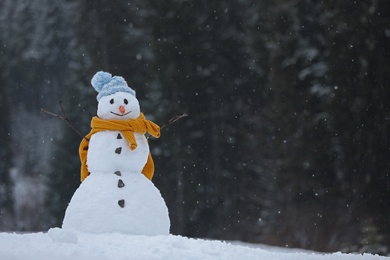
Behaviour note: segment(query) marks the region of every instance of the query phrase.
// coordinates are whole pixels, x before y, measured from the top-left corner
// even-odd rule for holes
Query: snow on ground
[[[119,234],[90,234],[63,230],[58,228],[54,228],[45,233],[20,234],[10,233],[0,233],[0,259],[9,260],[23,260],[27,259],[34,260],[43,260],[47,259],[54,260],[66,260],[70,259],[75,260],[108,260],[113,259],[117,260],[142,259],[200,259],[204,260],[211,259],[246,259],[254,260],[258,259],[275,260],[307,260],[311,259],[330,260],[369,260],[388,259],[390,258],[367,254],[361,255],[336,253],[330,254],[290,251],[286,251],[286,249],[277,250],[273,249],[271,250],[230,244],[225,242],[186,238],[186,237],[171,235],[150,236]]]

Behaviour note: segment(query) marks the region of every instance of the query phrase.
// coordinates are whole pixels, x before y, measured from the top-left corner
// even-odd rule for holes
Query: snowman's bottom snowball
[[[67,208],[63,222],[62,229],[77,230],[92,233],[125,233],[137,235],[160,235],[169,234],[170,222],[167,207],[159,191],[150,180],[147,179],[143,174],[123,173],[119,178],[112,173],[93,173],[87,177],[74,194]],[[126,186],[119,188],[118,182],[120,178]],[[121,199],[125,202],[122,208],[118,203]]]

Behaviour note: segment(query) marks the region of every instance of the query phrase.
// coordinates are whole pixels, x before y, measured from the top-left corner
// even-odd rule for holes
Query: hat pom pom
[[[94,89],[98,92],[99,92],[102,90],[103,86],[110,82],[112,78],[112,76],[110,73],[102,71],[100,71],[96,73],[91,80],[91,83]]]

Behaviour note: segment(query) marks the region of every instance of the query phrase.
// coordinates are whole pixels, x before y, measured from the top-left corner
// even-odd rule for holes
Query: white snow
[[[382,257],[377,255],[363,254],[365,255],[335,253],[329,254],[305,252],[289,251],[286,249],[265,249],[236,245],[220,241],[213,241],[198,239],[193,239],[180,236],[168,235],[151,236],[137,235],[130,235],[114,233],[100,234],[91,234],[80,232],[62,230],[58,228],[54,228],[45,233],[21,234],[0,233],[0,259],[9,260],[44,260],[48,259],[53,260],[66,260],[70,259],[75,260],[81,259],[85,260],[158,259],[168,259],[172,260],[181,259],[197,259],[201,260],[214,259],[232,260],[241,259],[255,260],[259,259],[270,260],[309,260],[313,259],[334,260],[373,260],[388,259],[388,257]]]

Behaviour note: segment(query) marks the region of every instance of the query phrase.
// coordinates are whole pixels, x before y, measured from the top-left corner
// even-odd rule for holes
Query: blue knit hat
[[[97,98],[98,102],[103,96],[107,96],[113,94],[117,92],[125,92],[129,93],[135,97],[135,91],[129,87],[123,77],[117,76],[112,77],[111,73],[100,71],[95,74],[91,80],[91,83],[94,89],[98,92]]]

